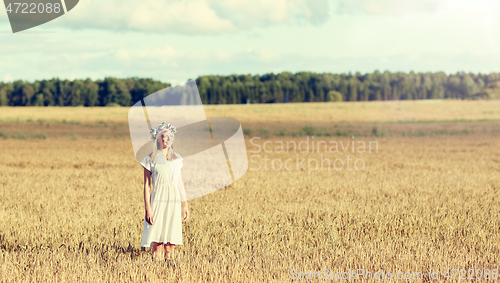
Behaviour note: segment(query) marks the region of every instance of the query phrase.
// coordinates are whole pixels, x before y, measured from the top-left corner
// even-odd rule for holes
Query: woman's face
[[[163,148],[167,148],[171,147],[174,141],[174,135],[171,131],[167,131],[161,134],[161,139],[160,139],[162,143],[163,147]]]

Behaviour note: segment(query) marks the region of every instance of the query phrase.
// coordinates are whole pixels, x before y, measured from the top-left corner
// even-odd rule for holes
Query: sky
[[[31,81],[57,77],[63,79],[102,79],[106,77],[146,77],[175,84],[203,75],[258,74],[305,71],[338,73],[384,71],[399,72],[438,72],[455,73],[461,71],[479,73],[500,72],[500,19],[500,5],[497,0],[242,0],[152,0],[146,1],[124,0],[82,0],[75,8],[64,15],[43,25],[13,34],[5,11],[0,12],[0,81],[26,80]]]

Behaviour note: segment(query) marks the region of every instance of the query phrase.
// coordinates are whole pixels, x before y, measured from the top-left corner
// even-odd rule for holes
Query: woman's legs
[[[164,244],[165,253],[164,256],[165,259],[173,259],[174,257],[174,253],[175,245],[170,243],[168,243]]]
[[[164,248],[164,259],[173,259],[174,257],[175,244],[168,243],[164,244],[163,243],[153,242],[152,245],[152,253],[153,259],[161,259],[162,245]]]
[[[153,259],[161,259],[161,252],[162,243],[153,242],[152,248],[152,253]]]

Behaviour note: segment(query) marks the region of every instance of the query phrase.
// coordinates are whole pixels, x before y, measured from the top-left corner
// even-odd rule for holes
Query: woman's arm
[[[183,174],[179,173],[179,177],[178,186],[179,191],[182,204],[182,210],[183,222],[187,220],[189,217],[189,211],[186,194],[184,185],[182,179],[182,175]]]
[[[151,226],[153,223],[153,215],[150,202],[150,198],[151,178],[151,172],[145,168],[144,169],[144,200],[146,215],[145,219]]]

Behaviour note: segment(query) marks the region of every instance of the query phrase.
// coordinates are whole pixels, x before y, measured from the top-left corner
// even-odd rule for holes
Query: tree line
[[[448,75],[442,72],[432,73],[396,73],[376,71],[372,73],[340,74],[303,72],[256,75],[200,76],[196,80],[201,99],[204,104],[278,103],[287,102],[359,101],[390,100],[442,99],[448,98],[455,99],[487,98],[497,94],[500,87],[500,73],[478,74],[460,72]],[[57,78],[32,82],[20,80],[6,83],[0,83],[0,106],[108,106],[112,105],[131,106],[145,96],[172,85],[148,78],[128,78],[122,79],[110,77],[101,80],[61,80]]]

